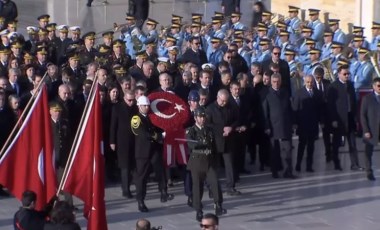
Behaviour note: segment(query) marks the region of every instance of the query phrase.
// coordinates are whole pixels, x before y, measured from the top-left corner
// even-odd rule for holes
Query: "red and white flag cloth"
[[[97,82],[95,87],[90,94],[85,110],[82,116],[82,122],[73,145],[71,158],[68,162],[67,173],[63,183],[62,189],[67,192],[80,198],[84,203],[84,216],[88,219],[87,230],[107,230],[107,223],[104,197],[105,191],[104,179],[105,174],[104,170],[105,166],[103,150],[102,129],[102,118],[99,92]]]
[[[17,199],[21,200],[23,192],[27,190],[33,191],[37,194],[36,209],[41,210],[56,193],[57,183],[55,173],[53,152],[54,150],[52,136],[51,123],[46,86],[43,86],[36,96],[24,120],[12,141],[5,150],[0,160],[0,184],[4,185]]]
[[[182,141],[177,141],[180,139],[185,139],[185,126],[188,122],[190,118],[190,111],[188,105],[179,97],[173,93],[165,92],[157,92],[147,95],[151,102],[150,107],[152,112],[148,115],[154,125],[164,130],[166,134],[163,145],[164,149],[163,158],[166,166],[170,166],[175,165],[176,161],[180,165],[187,164],[188,156],[187,143]]]

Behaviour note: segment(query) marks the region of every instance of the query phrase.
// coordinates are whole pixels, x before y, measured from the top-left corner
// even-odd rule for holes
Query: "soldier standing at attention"
[[[194,112],[195,125],[187,129],[186,134],[187,139],[189,139],[188,146],[191,154],[187,166],[191,173],[193,181],[193,206],[196,211],[196,220],[201,221],[203,216],[201,199],[202,201],[204,183],[206,178],[212,192],[215,204],[215,214],[218,216],[226,213],[226,210],[222,208],[222,203],[223,199],[217,176],[216,170],[217,166],[216,161],[215,145],[213,133],[211,129],[205,126],[206,118],[206,110],[202,107],[198,107]]]

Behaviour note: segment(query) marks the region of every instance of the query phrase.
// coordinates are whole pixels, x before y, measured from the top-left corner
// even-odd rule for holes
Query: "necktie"
[[[309,91],[308,89],[310,97],[314,96],[313,95],[313,93],[311,89]]]
[[[377,102],[380,103],[380,95],[376,95]]]
[[[235,100],[238,106],[240,106],[240,99],[237,97]]]

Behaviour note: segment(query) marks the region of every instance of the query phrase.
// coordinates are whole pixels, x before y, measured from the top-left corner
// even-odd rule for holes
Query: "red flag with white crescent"
[[[21,200],[23,192],[27,190],[33,191],[37,194],[36,209],[41,210],[44,206],[56,193],[56,189],[57,185],[55,173],[53,152],[54,150],[52,137],[51,120],[48,103],[46,86],[43,86],[36,96],[23,122],[13,140],[5,150],[0,160],[0,184],[4,185],[17,199]]]
[[[148,97],[151,103],[150,105],[152,113],[149,114],[149,117],[154,125],[162,129],[167,133],[164,139],[164,160],[166,165],[169,166],[174,165],[176,162],[180,164],[187,164],[188,152],[186,143],[176,140],[185,138],[185,126],[190,118],[190,111],[188,106],[181,98],[176,95],[172,93],[164,92],[157,92],[149,95]]]
[[[100,98],[98,87],[98,85],[95,80],[94,92],[91,92],[90,96],[87,101],[87,105],[82,118],[83,122],[74,141],[72,156],[71,160],[68,163],[67,175],[64,181],[62,189],[80,198],[84,203],[84,216],[88,219],[87,230],[107,230],[107,223],[104,197],[105,195],[105,180],[103,147],[102,132],[102,122]]]

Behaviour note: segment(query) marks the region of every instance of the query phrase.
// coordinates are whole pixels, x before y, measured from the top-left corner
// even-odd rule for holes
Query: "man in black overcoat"
[[[343,65],[338,68],[338,79],[333,82],[328,89],[327,96],[327,105],[329,120],[331,124],[333,136],[333,144],[332,153],[335,169],[341,171],[342,169],[338,155],[339,153],[339,149],[345,142],[347,140],[349,147],[351,166],[351,170],[364,170],[359,165],[358,154],[356,146],[355,134],[356,128],[356,123],[357,101],[353,84],[349,79],[350,76],[349,65]]]
[[[113,106],[111,115],[110,134],[110,146],[112,150],[116,151],[118,161],[118,165],[121,171],[121,181],[122,195],[128,198],[132,198],[132,195],[130,191],[131,177],[131,173],[133,169],[134,159],[134,136],[131,129],[131,122],[132,116],[138,112],[137,107],[135,103],[135,96],[133,92],[129,90],[124,96],[122,100]]]
[[[263,103],[263,107],[265,123],[265,133],[270,136],[272,149],[271,154],[271,169],[273,178],[279,178],[278,172],[281,167],[281,155],[285,156],[286,167],[283,176],[286,178],[295,178],[292,172],[292,152],[291,148],[292,132],[292,128],[293,120],[292,122],[293,113],[289,96],[289,91],[282,87],[281,86],[281,74],[273,74],[271,77],[271,87],[270,87]]]
[[[236,128],[238,127],[238,110],[233,106],[229,102],[229,93],[226,89],[222,89],[218,91],[217,100],[208,106],[206,111],[207,115],[207,125],[212,128],[215,137],[216,149],[218,154],[222,155],[224,161],[226,180],[226,189],[227,195],[240,195],[240,192],[235,189],[235,172],[233,162],[233,154],[235,145],[233,136]]]
[[[314,83],[314,79],[312,75],[308,75],[304,77],[304,86],[296,92],[295,96],[293,100],[293,109],[295,113],[296,122],[297,128],[297,133],[299,137],[298,151],[297,156],[296,171],[301,171],[301,164],[305,149],[307,150],[306,169],[307,172],[314,172],[312,165],[313,164],[314,144],[315,140],[318,139],[319,129],[319,124],[322,119],[321,114],[322,110],[322,106],[323,100],[321,92],[317,90],[313,87]]]
[[[372,181],[376,179],[375,178],[372,169],[372,158],[374,147],[378,145],[380,136],[379,131],[380,133],[380,78],[375,78],[372,85],[374,92],[367,95],[363,98],[360,111],[361,125],[363,132],[363,140],[365,144],[366,166],[367,175],[367,179]]]

